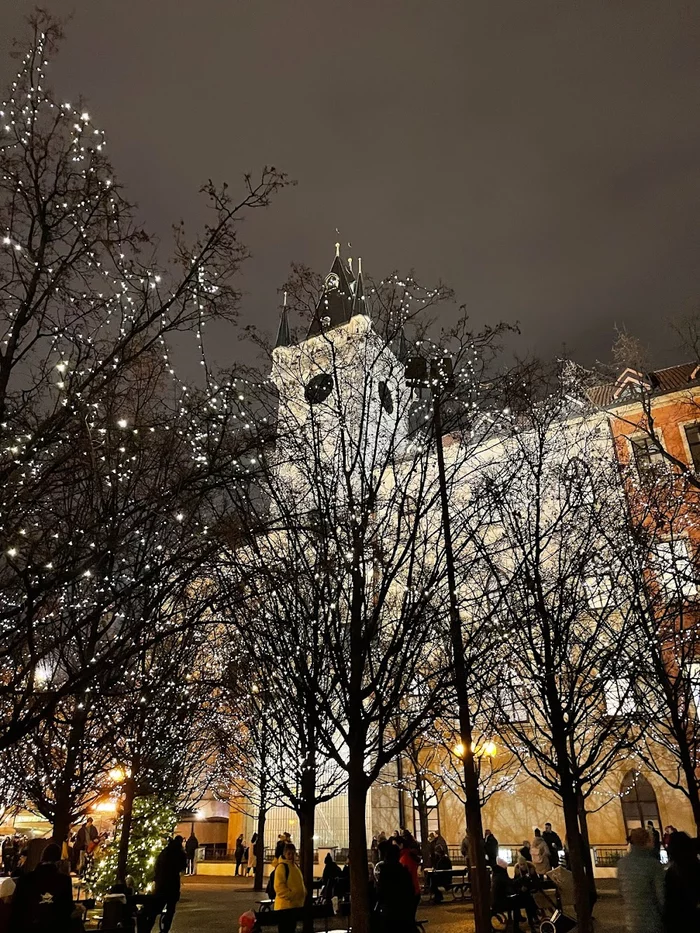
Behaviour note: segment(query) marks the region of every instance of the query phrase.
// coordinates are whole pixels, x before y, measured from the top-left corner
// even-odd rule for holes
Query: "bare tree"
[[[564,381],[546,398],[523,404],[499,446],[484,455],[482,486],[475,491],[488,505],[490,519],[474,538],[486,577],[484,590],[470,610],[489,627],[493,645],[493,680],[489,690],[507,727],[501,727],[501,736],[528,774],[559,797],[564,813],[570,865],[574,877],[576,910],[581,931],[591,930],[592,871],[588,859],[585,801],[635,735],[629,660],[621,649],[634,626],[634,591],[617,552],[627,533],[626,509],[605,417],[592,416],[582,391],[573,395],[571,383]]]
[[[0,565],[0,747],[8,748],[50,719],[63,701],[83,695],[102,670],[117,670],[129,659],[140,620],[124,612],[160,576],[175,590],[190,583],[194,569],[213,545],[207,535],[220,513],[214,491],[231,463],[226,414],[216,411],[211,392],[196,411],[197,395],[174,380],[168,340],[179,333],[199,334],[206,319],[234,320],[238,297],[232,280],[247,252],[237,236],[238,218],[265,204],[285,179],[273,169],[265,169],[257,183],[248,178],[240,201],[209,183],[204,190],[212,209],[212,223],[189,245],[182,229],[177,230],[173,260],[163,269],[116,181],[105,152],[106,141],[82,104],[74,108],[52,95],[44,70],[61,30],[46,14],[33,18],[33,41],[2,109],[0,150],[0,419],[3,441],[0,463],[0,533],[4,545]],[[99,629],[92,653],[79,666],[68,663],[75,650],[87,651],[86,631]],[[134,383],[150,385],[148,411],[141,408],[141,392],[132,395]],[[50,684],[37,689],[37,678],[47,669],[53,672]]]
[[[297,650],[303,657],[313,637],[322,648],[325,672],[293,662],[294,695],[313,698],[317,712],[318,743],[347,777],[348,792],[353,926],[362,931],[368,927],[367,854],[365,808],[369,787],[431,720],[451,666],[444,611],[446,582],[444,540],[439,519],[439,488],[432,442],[432,406],[428,397],[409,390],[405,383],[406,338],[402,329],[408,320],[420,333],[420,320],[449,295],[443,289],[424,291],[409,277],[392,276],[365,289],[361,275],[353,282],[351,298],[347,270],[338,258],[313,315],[308,339],[294,346],[285,319],[274,355],[273,378],[280,398],[269,409],[269,420],[276,423],[275,445],[263,444],[254,470],[264,505],[249,525],[257,530],[231,560],[251,555],[247,583],[258,592],[276,593],[281,605],[290,602],[284,581],[295,581],[294,600],[305,605],[289,637],[307,631]],[[492,332],[475,336],[463,325],[454,336],[454,355],[461,391],[454,400],[454,414],[470,415],[478,401],[483,373],[496,339]],[[287,664],[284,615],[278,612],[270,617],[270,644],[277,646],[277,663]],[[451,490],[458,483],[459,467],[473,444],[471,433],[451,451],[447,482]],[[354,310],[343,322],[333,321],[339,302],[352,302]],[[249,410],[264,406],[265,399],[248,388]],[[250,497],[245,493],[239,510],[250,513]]]

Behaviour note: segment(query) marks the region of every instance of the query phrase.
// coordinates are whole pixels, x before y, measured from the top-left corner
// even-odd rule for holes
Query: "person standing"
[[[499,844],[497,839],[490,829],[486,829],[484,837],[484,847],[487,864],[493,869],[496,865],[498,857]]]
[[[628,933],[663,933],[663,921],[665,890],[665,877],[663,868],[653,853],[653,839],[644,827],[637,827],[630,832],[630,853],[619,860],[617,867],[618,883],[625,907],[626,926]]]
[[[649,820],[647,823],[647,830],[652,840],[652,852],[655,858],[657,858],[660,862],[661,842],[661,836],[654,826],[653,821]]]
[[[384,840],[379,843],[379,860],[375,867],[375,875],[378,911],[381,917],[383,933],[406,933],[415,928],[414,888],[409,872],[400,862],[399,847],[390,841]]]
[[[16,850],[14,838],[12,835],[7,835],[3,841],[2,848],[2,852],[3,870],[6,875],[12,875],[15,869],[16,861]]]
[[[670,834],[667,846],[669,861],[665,876],[665,928],[668,933],[689,933],[700,930],[700,863],[698,859],[695,841],[683,832],[674,831]]]
[[[418,874],[418,869],[421,859],[417,846],[410,833],[406,830],[404,835],[400,838],[400,854],[399,859],[400,863],[408,872],[413,886],[414,898],[414,908],[413,917],[420,902],[421,892],[421,886]]]
[[[534,829],[534,836],[530,848],[532,861],[538,874],[542,876],[551,871],[549,848],[538,827]]]
[[[469,837],[467,832],[465,829],[465,833],[461,841],[460,847],[460,851],[463,859],[466,866],[469,867]]]
[[[185,844],[185,852],[187,863],[186,874],[193,875],[196,873],[196,855],[199,843],[192,826],[190,835]]]
[[[157,913],[161,912],[161,933],[168,933],[172,924],[176,906],[180,898],[181,888],[180,876],[186,870],[187,860],[183,846],[182,836],[178,835],[169,841],[156,859],[154,878],[154,895],[152,917],[150,926],[146,926],[144,933],[150,933]]]
[[[240,871],[241,865],[245,852],[245,846],[243,833],[237,837],[235,844],[234,855],[236,865],[235,870],[235,875],[238,876]]]
[[[563,847],[562,840],[552,828],[552,823],[546,822],[542,837],[548,846],[550,857],[550,862],[552,869],[558,868],[560,860],[559,854]]]
[[[72,924],[73,900],[70,876],[58,870],[62,852],[58,844],[50,843],[43,851],[40,862],[34,870],[20,876],[17,881],[11,907],[9,928],[12,933],[69,933]]]
[[[301,872],[296,864],[296,847],[288,841],[285,846],[281,857],[275,869],[274,886],[274,912],[282,912],[303,907],[306,899],[306,890]],[[282,916],[278,918],[278,927],[279,933],[293,933],[296,927],[297,915],[296,911],[290,916]]]
[[[254,874],[257,862],[256,851],[256,846],[258,838],[258,832],[253,832],[248,848],[247,867],[247,875]]]

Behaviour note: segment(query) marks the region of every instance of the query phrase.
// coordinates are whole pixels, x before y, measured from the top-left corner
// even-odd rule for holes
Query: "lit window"
[[[658,447],[658,440],[647,436],[630,439],[631,446],[636,466],[641,478],[657,471],[663,464],[664,459],[663,454]]]
[[[635,712],[636,706],[629,679],[625,678],[617,678],[619,679],[607,681],[604,686],[605,701],[607,714],[612,717],[624,716],[629,715]]]
[[[584,578],[584,586],[588,605],[590,609],[604,609],[610,606],[613,590],[613,583],[611,578],[604,574],[598,574]]]
[[[696,471],[700,471],[700,424],[693,424],[685,427],[685,432],[693,466]]]
[[[659,570],[659,581],[666,595],[670,599],[690,598],[697,595],[697,586],[693,564],[690,557],[687,539],[680,538],[669,541],[658,542],[656,546],[656,553]]]

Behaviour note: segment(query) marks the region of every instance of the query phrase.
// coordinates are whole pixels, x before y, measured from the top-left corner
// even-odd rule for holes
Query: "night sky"
[[[65,100],[85,94],[94,122],[106,130],[114,168],[149,229],[164,237],[180,217],[193,226],[206,216],[196,190],[209,177],[235,186],[243,172],[271,163],[299,181],[249,224],[244,235],[255,255],[246,272],[243,319],[275,327],[278,288],[291,261],[306,262],[324,274],[332,260],[336,228],[370,275],[414,267],[418,279],[450,284],[478,321],[520,320],[523,348],[546,355],[559,353],[563,343],[581,363],[607,354],[616,323],[637,332],[657,350],[656,363],[668,362],[676,356],[662,328],[662,319],[700,303],[700,3],[650,0],[286,0],[43,0],[57,14],[75,13],[62,52],[50,70],[53,86]],[[9,36],[22,36],[25,0],[6,0],[0,6],[0,79],[4,88],[17,66],[8,56]],[[222,363],[234,352],[234,340],[217,355]]]

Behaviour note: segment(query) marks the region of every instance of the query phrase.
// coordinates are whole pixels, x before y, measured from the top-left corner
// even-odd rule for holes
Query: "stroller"
[[[552,871],[547,875],[555,887],[554,897],[552,897],[546,888],[540,891],[537,898],[538,908],[543,915],[549,913],[549,916],[542,920],[539,927],[540,933],[569,933],[575,929],[576,925],[574,903],[573,879],[571,872],[560,866]]]

